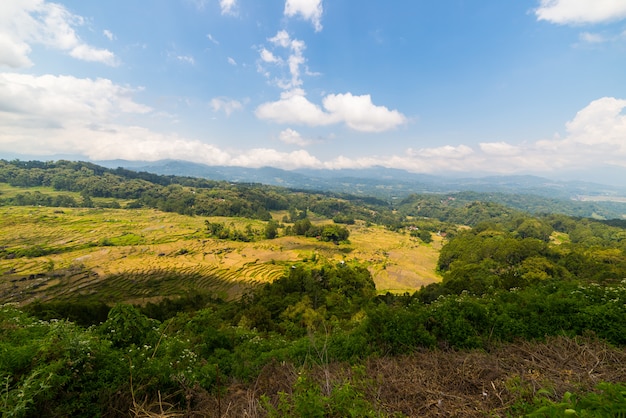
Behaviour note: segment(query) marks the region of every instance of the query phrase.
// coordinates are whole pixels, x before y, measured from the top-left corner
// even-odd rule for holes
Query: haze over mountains
[[[121,167],[138,171],[144,171],[157,174],[190,176],[237,182],[259,183],[301,189],[340,192],[389,198],[401,198],[412,193],[447,193],[465,191],[528,194],[553,198],[587,200],[626,201],[626,186],[609,185],[592,182],[555,180],[529,175],[470,177],[448,177],[414,173],[403,170],[383,167],[360,169],[323,170],[309,169],[286,170],[270,167],[255,168],[224,166],[213,166],[177,160],[141,161],[109,160],[96,162],[100,165],[111,168]]]

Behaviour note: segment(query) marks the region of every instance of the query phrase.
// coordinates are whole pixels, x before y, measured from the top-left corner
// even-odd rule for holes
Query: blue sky
[[[435,1],[301,0],[106,0],[4,0],[0,6],[0,157],[50,159],[65,157],[95,160],[154,160],[170,158],[215,165],[272,166],[283,168],[359,168],[379,165],[423,173],[469,175],[496,174],[529,174],[599,180],[606,174],[626,171],[626,0],[439,0]]]

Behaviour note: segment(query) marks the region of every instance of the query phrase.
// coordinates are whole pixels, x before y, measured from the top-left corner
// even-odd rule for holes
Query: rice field
[[[350,243],[337,245],[309,238],[288,236],[248,243],[213,239],[206,234],[205,220],[220,222],[242,230],[247,227],[262,231],[265,223],[248,219],[191,217],[149,209],[94,209],[30,207],[0,207],[0,303],[9,302],[27,303],[36,300],[62,299],[78,297],[101,300],[108,303],[123,302],[141,303],[196,291],[217,294],[227,298],[236,298],[252,286],[277,279],[294,263],[346,262],[355,261],[367,265],[372,273],[379,292],[397,292],[412,291],[423,285],[439,280],[435,267],[441,242],[438,236],[428,246],[405,234],[390,232],[379,226],[350,225]]]

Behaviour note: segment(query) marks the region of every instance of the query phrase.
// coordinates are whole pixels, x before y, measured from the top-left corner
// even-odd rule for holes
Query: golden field
[[[298,236],[283,236],[270,240],[259,238],[253,242],[240,242],[210,238],[206,231],[205,221],[220,222],[238,230],[251,229],[261,235],[266,222],[237,218],[211,218],[186,216],[149,209],[93,209],[30,207],[0,207],[0,248],[6,252],[0,263],[0,302],[28,302],[37,299],[65,298],[80,295],[109,302],[143,302],[193,291],[217,293],[227,297],[237,297],[250,285],[274,280],[282,275],[293,263],[358,262],[368,266],[380,293],[413,291],[424,285],[441,280],[435,271],[441,238],[436,235],[432,244],[425,244],[407,234],[392,232],[378,226],[367,226],[362,223],[350,226],[350,242],[338,245]]]

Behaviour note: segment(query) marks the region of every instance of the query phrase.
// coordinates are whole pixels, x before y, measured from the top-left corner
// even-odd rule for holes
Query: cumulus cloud
[[[542,171],[546,172],[564,169],[579,169],[596,167],[609,164],[626,167],[626,115],[622,114],[626,106],[626,100],[609,97],[603,97],[592,102],[576,114],[573,119],[565,124],[566,134],[550,139],[540,140],[519,145],[514,145],[504,142],[480,144],[480,148],[492,170],[504,172],[527,171]]]
[[[233,112],[243,110],[243,104],[239,101],[223,97],[219,97],[211,99],[210,105],[214,112],[223,111],[229,117]]]
[[[32,67],[32,63],[28,56],[32,48],[27,43],[14,39],[7,34],[0,32],[0,66],[4,66],[12,68]]]
[[[311,126],[323,126],[343,122],[351,129],[363,132],[380,132],[392,129],[406,122],[406,117],[396,110],[390,110],[383,106],[377,106],[373,104],[369,95],[355,96],[350,93],[342,94],[331,94],[326,96],[322,102],[324,109],[308,100],[301,91],[290,91],[283,94],[280,100],[261,104],[255,111],[257,118],[270,120],[274,122],[300,124]]]
[[[237,63],[234,58],[230,57],[228,57],[227,60],[228,63],[233,66],[237,66]]]
[[[578,112],[565,126],[566,135],[543,140],[530,141],[519,144],[512,144],[505,141],[480,143],[476,149],[465,145],[447,145],[431,148],[408,148],[404,154],[397,155],[350,158],[342,156],[323,163],[325,168],[362,168],[376,165],[403,169],[414,172],[447,173],[483,173],[504,174],[527,173],[552,173],[564,170],[583,170],[609,165],[626,167],[626,100],[609,97],[605,97],[594,101]]]
[[[172,152],[179,157],[190,157],[194,155],[214,155],[218,163],[224,155],[211,146],[177,137],[153,132],[131,122],[153,113],[153,109],[133,100],[132,96],[137,90],[117,85],[106,79],[83,79],[70,76],[38,76],[10,73],[0,73],[0,125],[4,127],[0,133],[0,149],[17,153],[47,155],[58,153],[81,154],[94,159],[123,158],[137,159],[166,158],[168,153]]]
[[[131,97],[135,90],[117,85],[107,79],[83,79],[70,76],[55,76],[51,75],[37,76],[13,73],[0,73],[0,110],[3,116],[12,115],[19,117],[25,115],[29,117],[46,119],[55,124],[62,125],[66,122],[71,123],[75,121],[89,121],[100,122],[124,113],[139,114],[145,114],[152,111],[150,107],[134,102]]]
[[[543,20],[558,24],[581,24],[598,23],[619,20],[626,18],[626,2],[618,0],[540,0],[540,5],[535,11],[538,20]]]
[[[312,103],[302,94],[286,94],[284,93],[279,101],[264,103],[257,107],[255,113],[258,118],[270,120],[279,123],[287,123],[302,124],[312,126],[321,126],[331,124],[335,122],[332,116],[322,110],[319,106]]]
[[[154,110],[133,100],[132,96],[138,90],[118,85],[107,79],[84,79],[68,76],[38,76],[0,72],[0,127],[0,151],[22,154],[46,156],[57,154],[81,155],[88,159],[101,160],[120,158],[131,160],[153,160],[173,158],[224,166],[232,161],[232,155],[213,145],[194,139],[152,131],[138,122],[154,114]],[[222,106],[237,107],[232,100]]]
[[[357,131],[368,132],[380,132],[392,129],[406,122],[406,117],[396,110],[390,110],[383,106],[377,106],[372,103],[370,95],[355,96],[350,93],[344,94],[331,94],[326,96],[323,100],[323,105],[327,112],[331,115],[331,119],[345,122],[348,127]]]
[[[300,133],[292,129],[288,128],[280,132],[278,139],[286,144],[295,145],[303,147],[310,145],[311,141],[303,138]]]
[[[608,146],[617,147],[622,153],[626,153],[626,116],[622,113],[626,106],[626,100],[609,97],[605,97],[592,102],[586,107],[577,113],[574,119],[566,124],[568,135],[566,142],[573,144],[582,144],[592,146]]]
[[[27,67],[33,65],[29,57],[32,44],[39,44],[67,52],[70,56],[81,60],[99,62],[111,66],[119,65],[115,55],[111,51],[94,47],[83,42],[77,34],[74,28],[85,24],[85,20],[81,17],[73,14],[61,5],[40,0],[5,1],[0,8],[0,65],[12,68]]]
[[[322,30],[321,18],[323,11],[322,0],[286,0],[284,12],[285,16],[291,17],[299,15],[304,19],[310,21],[313,25],[317,33]]]

